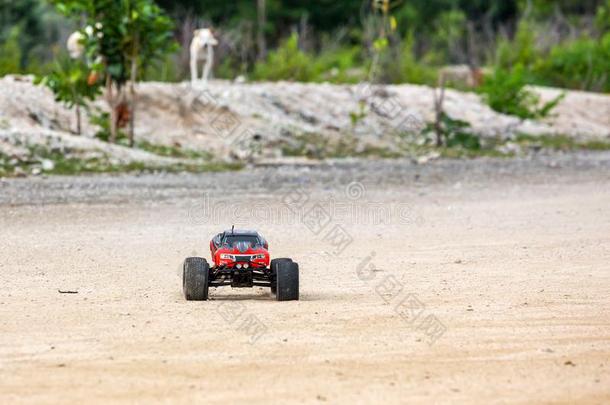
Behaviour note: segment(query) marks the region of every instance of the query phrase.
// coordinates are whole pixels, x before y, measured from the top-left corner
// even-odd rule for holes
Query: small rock
[[[551,162],[547,165],[550,168],[555,169],[560,168],[560,166],[558,162],[553,161]]]
[[[575,364],[571,361],[569,360],[565,362],[564,365],[569,366],[575,367]]]
[[[417,160],[417,164],[423,165],[433,160],[435,160],[439,158],[440,157],[440,153],[436,152],[433,152],[426,155],[422,156],[420,156]]]
[[[55,163],[52,161],[47,159],[43,159],[41,163],[42,165],[42,170],[45,171],[52,171],[55,167]]]
[[[521,152],[521,148],[518,144],[511,142],[507,142],[507,143],[499,148],[498,147],[498,151],[504,154],[520,154]]]
[[[27,175],[25,171],[19,166],[18,166],[14,168],[14,175],[17,177],[26,177]]]

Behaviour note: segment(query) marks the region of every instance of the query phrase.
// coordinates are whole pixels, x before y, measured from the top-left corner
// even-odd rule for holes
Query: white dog
[[[214,46],[218,45],[218,42],[209,28],[195,30],[193,39],[190,46],[190,62],[192,83],[195,84],[198,79],[198,61],[205,61],[202,79],[204,85],[207,84],[210,75],[214,57]]]

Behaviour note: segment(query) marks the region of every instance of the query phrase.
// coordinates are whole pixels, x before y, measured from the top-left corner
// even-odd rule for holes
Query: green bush
[[[610,31],[610,0],[606,0],[604,4],[600,5],[597,10],[595,23],[597,28],[600,32],[606,32]]]
[[[537,66],[535,72],[538,77],[542,78],[545,83],[551,85],[593,91],[610,91],[610,32],[599,41],[591,38],[583,38],[553,47],[548,57]]]
[[[522,65],[518,65],[511,70],[497,69],[492,76],[486,77],[484,83],[478,90],[492,109],[499,112],[517,116],[523,119],[529,119],[542,118],[550,114],[552,110],[561,100],[564,96],[563,94],[540,107],[540,100],[539,96],[527,88],[528,81],[526,77],[527,71]]]
[[[415,43],[413,34],[411,32],[404,40],[401,49],[400,62],[401,76],[394,83],[406,83],[419,84],[436,85],[438,76],[438,70],[429,63],[426,63],[426,58],[434,59],[434,55],[430,54],[424,56],[423,61],[418,61],[414,51]]]
[[[20,60],[21,62],[22,54],[18,40],[20,33],[19,27],[13,27],[4,43],[0,43],[0,77],[9,74],[21,73]]]
[[[277,49],[269,53],[266,61],[257,63],[254,69],[254,78],[258,80],[283,80],[310,81],[314,79],[315,75],[312,57],[299,49],[298,44],[298,34],[292,34],[289,38],[282,43]]]
[[[84,61],[76,60],[72,60],[67,57],[62,57],[56,61],[55,68],[49,75],[36,78],[35,84],[41,84],[46,86],[55,94],[55,101],[64,103],[69,108],[73,108],[75,105],[85,107],[88,101],[93,101],[101,93],[100,84],[90,84],[88,78],[89,74],[91,70]]]
[[[54,68],[48,76],[37,76],[34,83],[38,85],[43,85],[49,88],[54,94],[56,102],[61,102],[69,108],[75,108],[77,126],[76,131],[77,135],[81,133],[81,108],[86,108],[90,101],[94,101],[101,92],[101,86],[96,83],[89,83],[89,77],[90,69],[84,61],[76,61],[72,60],[66,56],[57,60]]]
[[[0,77],[10,74],[25,74],[42,75],[49,74],[54,68],[54,64],[49,61],[45,62],[31,52],[27,56],[28,63],[22,68],[22,62],[24,59],[24,50],[18,39],[23,35],[22,30],[19,26],[15,26],[10,29],[8,34],[3,42],[0,39]],[[55,54],[56,47],[50,50]]]
[[[541,35],[541,31],[544,26],[528,20],[524,20],[519,23],[517,32],[513,40],[504,39],[499,42],[496,51],[496,67],[500,74],[499,80],[490,79],[496,84],[501,81],[513,89],[517,88],[517,96],[509,94],[505,98],[512,98],[522,107],[531,103],[532,97],[519,90],[518,82],[592,91],[610,91],[610,33],[606,33],[601,39],[584,33],[581,38],[556,44],[547,50],[537,48],[536,41]],[[600,8],[597,17],[597,25],[602,32],[608,28],[610,21],[606,15],[610,15],[610,0],[608,0],[608,6]],[[523,110],[509,105],[508,110]],[[506,72],[513,72],[509,76]]]
[[[444,60],[453,60],[460,58],[462,50],[461,44],[464,38],[467,20],[466,14],[462,10],[453,9],[442,11],[437,18],[432,36],[433,43],[435,44],[434,48],[439,49],[444,51]]]
[[[411,32],[401,41],[393,44],[389,44],[384,48],[379,51],[378,58],[379,62],[376,68],[375,77],[379,82],[396,84],[405,83],[435,85],[437,81],[437,69],[424,61],[419,61],[414,51],[414,36]]]
[[[347,46],[343,47],[335,47],[322,50],[319,55],[313,58],[315,76],[315,81],[327,81],[335,83],[356,83],[365,79],[366,75],[366,71],[361,60],[361,48],[356,46]]]
[[[425,131],[430,133],[438,131],[442,141],[442,145],[448,148],[460,148],[465,150],[476,151],[480,150],[482,146],[478,135],[472,133],[471,125],[468,122],[451,118],[450,116],[443,112],[440,117],[440,122],[438,127],[433,123],[428,124]]]
[[[535,26],[533,22],[524,20],[519,23],[514,39],[510,40],[505,38],[499,41],[496,52],[496,65],[503,69],[511,69],[518,65],[522,66],[528,69],[537,63],[541,57],[542,53],[535,47],[536,39]]]
[[[303,82],[318,82],[327,81],[337,83],[353,83],[358,82],[365,78],[364,70],[355,68],[362,66],[361,55],[361,49],[355,46],[335,47],[322,49],[316,56],[298,49],[298,34],[293,34],[274,51],[270,52],[266,60],[256,63],[252,76],[256,80],[291,80]]]

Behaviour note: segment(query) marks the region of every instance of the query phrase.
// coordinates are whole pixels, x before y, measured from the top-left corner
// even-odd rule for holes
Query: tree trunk
[[[467,55],[468,65],[470,66],[471,70],[475,69],[479,67],[478,58],[478,53],[479,55],[478,48],[476,38],[477,33],[476,32],[476,27],[472,21],[467,21]]]
[[[265,32],[266,20],[266,0],[257,0],[257,12],[258,16],[257,29],[258,59],[263,60],[266,56],[267,51],[266,46]]]
[[[132,65],[132,78],[130,85],[130,97],[129,120],[130,118],[129,127],[129,146],[133,148],[135,141],[135,120],[136,102],[135,79],[133,78],[135,75],[133,72],[135,70]]]
[[[445,83],[445,79],[442,73],[438,83],[438,88],[440,88],[440,94],[438,94],[437,87],[433,89],[434,93],[434,97],[435,119],[434,127],[436,138],[436,147],[443,147],[443,135],[442,120],[444,113],[444,109]]]
[[[527,0],[526,2],[526,6],[522,16],[522,20],[528,20],[531,14],[533,9],[533,5],[532,0]]]
[[[386,38],[387,34],[386,29],[388,24],[389,8],[389,0],[383,0],[382,3],[382,15],[383,15],[381,28],[380,37],[382,38]]]
[[[109,74],[107,74],[106,85],[106,97],[110,110],[110,134],[109,143],[116,143],[117,133],[117,123],[116,108],[115,104],[111,78]]]
[[[81,135],[82,134],[81,127],[81,108],[80,104],[76,104],[76,131],[77,135]]]
[[[299,48],[306,52],[310,50],[309,43],[308,17],[307,11],[301,15],[299,26]]]
[[[137,57],[139,36],[136,32],[135,38],[134,45],[132,52],[131,69],[130,86],[130,90],[129,127],[129,146],[132,147],[134,146],[135,130],[135,121],[136,99],[135,83],[137,79]]]

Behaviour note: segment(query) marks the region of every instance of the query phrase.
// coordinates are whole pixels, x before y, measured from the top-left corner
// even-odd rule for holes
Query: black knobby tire
[[[276,299],[279,301],[299,300],[299,267],[297,263],[290,261],[282,261],[277,264],[276,283]]]
[[[270,267],[272,276],[271,285],[271,292],[276,295],[277,289],[276,275],[277,273],[277,267],[279,263],[285,261],[292,262],[292,259],[288,258],[277,258],[271,260]]]
[[[186,300],[193,301],[202,301],[208,299],[209,281],[209,265],[204,258],[192,257],[186,259],[183,266],[183,290]]]

